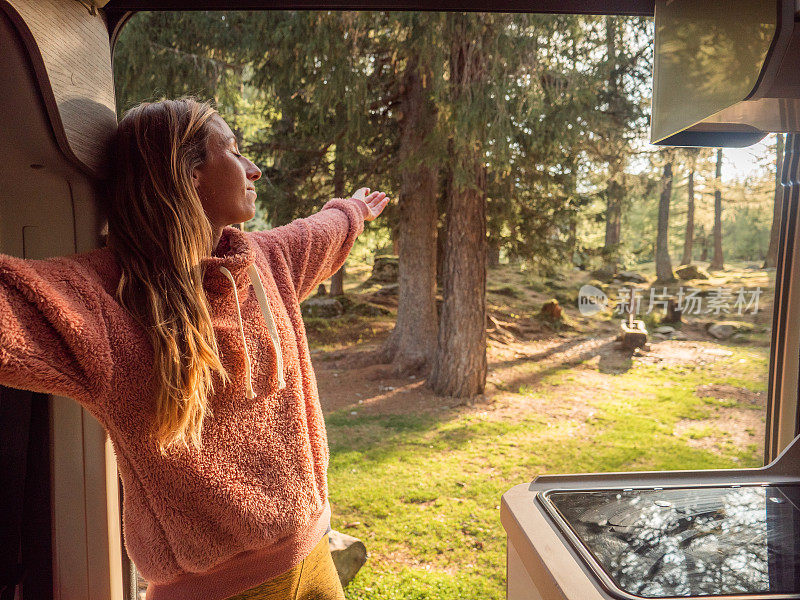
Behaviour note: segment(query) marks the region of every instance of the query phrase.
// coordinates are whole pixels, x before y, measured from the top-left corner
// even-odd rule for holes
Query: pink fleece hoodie
[[[107,430],[114,447],[123,484],[123,536],[128,553],[148,583],[147,600],[222,600],[253,587],[297,565],[324,536],[330,519],[326,474],[329,456],[326,433],[299,304],[343,264],[369,213],[365,203],[356,199],[333,199],[318,213],[271,230],[244,233],[233,227],[225,227],[216,255],[203,260],[205,289],[208,297],[221,359],[233,381],[225,388],[215,374],[215,392],[210,401],[214,416],[204,424],[201,450],[174,449],[163,459],[147,434],[155,416],[152,348],[144,332],[113,297],[121,272],[110,248],[44,260],[26,260],[0,254],[0,385],[72,397],[89,410]]]

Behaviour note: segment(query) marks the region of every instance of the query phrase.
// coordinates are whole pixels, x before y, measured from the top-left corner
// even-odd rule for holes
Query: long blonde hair
[[[156,388],[156,420],[154,434],[162,454],[173,444],[200,448],[204,417],[212,415],[207,396],[213,392],[212,371],[218,372],[224,384],[230,380],[220,360],[209,307],[203,287],[202,259],[212,253],[213,231],[192,181],[193,170],[205,161],[207,140],[210,134],[209,120],[216,112],[209,104],[189,98],[139,104],[125,113],[111,146],[112,170],[112,188],[109,212],[108,243],[120,263],[122,274],[116,292],[117,299],[146,331],[153,347]]]

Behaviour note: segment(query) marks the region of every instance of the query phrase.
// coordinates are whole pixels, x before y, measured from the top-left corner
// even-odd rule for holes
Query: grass
[[[713,361],[693,363],[650,363],[633,359],[618,372],[605,369],[596,356],[558,363],[551,360],[513,360],[491,366],[489,380],[494,402],[520,408],[511,411],[458,407],[413,414],[353,415],[349,407],[325,416],[331,453],[328,475],[333,512],[332,527],[362,539],[370,552],[367,563],[345,590],[348,600],[451,599],[505,599],[506,536],[499,520],[500,498],[510,487],[547,473],[560,473],[755,467],[763,462],[760,444],[735,443],[714,418],[727,412],[758,414],[764,407],[741,400],[696,395],[702,385],[730,386],[756,392],[766,392],[772,274],[748,270],[738,263],[710,281],[690,283],[703,288],[722,284],[767,287],[761,311],[747,340],[697,342],[717,352]],[[503,265],[488,272],[488,306],[512,319],[532,315],[555,294],[574,313],[574,297],[582,284],[590,282],[590,274],[568,270],[546,279],[513,265]],[[325,350],[345,347],[391,327],[392,318],[359,318],[337,321],[313,320],[307,324],[314,347]],[[572,313],[567,335],[593,334],[619,320],[610,310],[587,319]],[[380,286],[362,283],[369,273],[368,267],[349,267],[345,285],[350,293],[373,291]],[[743,430],[753,437],[764,428],[755,423]],[[650,328],[658,326],[660,314],[647,317]],[[654,278],[648,265],[634,269]]]
[[[332,527],[363,539],[371,554],[368,562],[345,591],[349,599],[441,598],[498,599],[505,597],[505,533],[499,521],[500,496],[514,485],[546,473],[729,468],[761,465],[760,449],[755,444],[743,449],[724,442],[712,450],[693,447],[686,442],[718,434],[712,426],[700,425],[676,436],[675,424],[686,419],[706,419],[716,409],[713,398],[700,398],[693,392],[699,384],[727,384],[762,390],[767,352],[731,347],[732,355],[709,365],[665,367],[636,363],[625,373],[611,377],[612,386],[586,400],[589,411],[585,418],[549,418],[534,411],[507,417],[488,411],[481,413],[455,408],[414,415],[352,415],[345,409],[326,417],[331,455],[329,470],[330,494],[334,513]],[[570,368],[550,371],[536,382],[519,385],[516,392],[502,392],[505,398],[536,396],[555,403],[587,383]]]

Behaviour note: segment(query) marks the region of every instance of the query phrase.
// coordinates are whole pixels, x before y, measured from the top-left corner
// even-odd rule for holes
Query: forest
[[[499,519],[501,496],[513,486],[545,473],[727,468],[761,466],[780,197],[781,135],[766,140],[750,172],[739,171],[731,149],[658,147],[648,144],[653,57],[653,21],[647,18],[485,13],[304,11],[194,12],[136,13],[123,28],[113,56],[119,115],[139,102],[190,95],[211,100],[238,138],[240,150],[260,167],[257,217],[241,226],[248,231],[274,227],[313,213],[332,197],[348,196],[361,187],[385,191],[393,200],[379,220],[369,223],[344,266],[311,301],[336,304],[334,316],[303,313],[330,444],[331,526],[365,544],[369,557],[345,587],[350,600],[451,599],[487,600],[506,597],[506,537]],[[622,306],[632,287],[642,294],[641,314],[651,335],[645,348],[628,349],[619,343],[620,316],[613,305],[589,317],[579,309],[580,288],[590,285]],[[647,306],[667,292],[704,301],[705,312],[670,316]],[[762,304],[735,311],[744,291]]]
[[[675,283],[677,266],[707,261],[709,270],[723,270],[727,261],[757,261],[767,268],[775,265],[780,184],[778,168],[784,140],[774,139],[772,154],[757,178],[723,180],[723,149],[663,148],[647,144],[652,68],[653,21],[645,18],[482,13],[302,11],[212,12],[137,13],[125,26],[115,49],[114,66],[120,112],[142,101],[189,94],[211,100],[235,132],[241,150],[261,168],[258,216],[244,228],[269,228],[312,213],[332,197],[345,196],[364,186],[385,191],[396,200],[362,238],[362,255],[398,255],[398,294],[396,323],[381,349],[381,358],[399,374],[421,374],[437,396],[473,397],[484,393],[487,377],[487,268],[512,262],[544,276],[566,270],[591,273],[595,281],[610,281],[620,272],[655,262],[655,283]],[[345,267],[331,280],[330,296],[341,295]]]

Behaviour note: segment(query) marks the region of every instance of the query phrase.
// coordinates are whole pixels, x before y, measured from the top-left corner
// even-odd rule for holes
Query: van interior
[[[784,189],[771,342],[763,468],[718,471],[642,472],[547,476],[519,483],[502,495],[500,517],[507,536],[507,599],[583,600],[651,597],[800,598],[800,545],[797,529],[775,533],[774,523],[799,529],[800,419],[798,368],[800,364],[800,257],[797,178],[800,149],[799,13],[794,0],[702,4],[688,0],[499,0],[483,3],[348,0],[334,4],[336,10],[482,11],[654,16],[656,29],[652,143],[668,146],[742,147],[775,132],[788,133],[782,179]],[[103,243],[104,146],[117,123],[112,63],[114,45],[126,23],[138,11],[332,9],[330,4],[305,0],[283,2],[263,0],[0,0],[0,41],[2,45],[0,115],[0,253],[35,259],[87,251]],[[110,440],[92,416],[70,399],[0,388],[0,411],[3,484],[3,544],[0,551],[1,600],[134,600],[138,597],[135,568],[123,550],[121,523],[122,489]],[[643,541],[633,531],[640,521],[693,522],[735,502],[748,515],[762,515],[755,557],[769,556],[755,567],[766,570],[767,591],[740,587],[740,569],[756,560],[744,554],[721,569],[716,588],[663,576],[664,585],[638,585],[656,580],[665,559],[625,552]],[[709,26],[733,40],[732,52],[747,53],[751,70],[730,75],[725,86],[709,86],[725,58],[701,59],[694,44],[681,43]],[[624,539],[628,545],[616,556],[606,550]],[[742,531],[726,542],[741,550]],[[750,43],[746,36],[759,31],[759,43]],[[645,503],[649,511],[631,517]],[[16,585],[26,571],[24,586]]]

